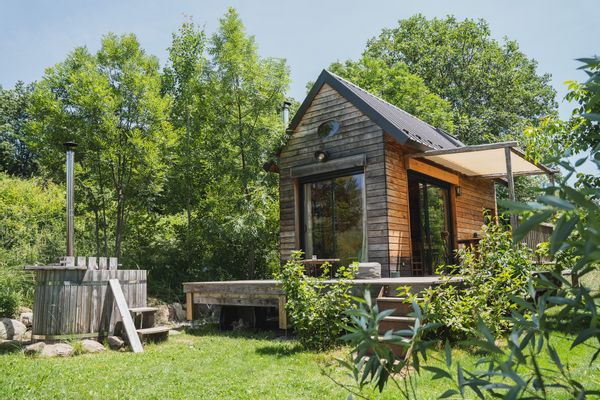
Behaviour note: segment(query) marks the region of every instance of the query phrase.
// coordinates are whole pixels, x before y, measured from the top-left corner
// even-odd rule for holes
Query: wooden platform
[[[279,308],[279,326],[282,330],[287,328],[287,317],[285,313],[285,295],[278,280],[241,280],[235,281],[183,282],[183,290],[186,295],[186,316],[188,320],[193,320],[193,304],[206,304],[240,306],[269,307]],[[360,295],[365,288],[369,288],[372,294],[376,296],[378,291],[383,287],[387,287],[392,291],[399,287],[410,286],[415,293],[440,282],[440,278],[436,276],[412,277],[365,279],[358,279],[351,281],[356,295]],[[460,282],[461,278],[452,278],[452,282]],[[324,283],[335,282],[331,280]]]

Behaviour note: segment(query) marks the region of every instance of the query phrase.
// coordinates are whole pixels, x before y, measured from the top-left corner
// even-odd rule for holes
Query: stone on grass
[[[48,344],[41,349],[40,356],[43,357],[65,357],[70,356],[74,353],[74,349],[71,345],[64,343],[58,343],[56,344]]]
[[[20,322],[24,324],[28,328],[32,326],[33,317],[33,313],[31,312],[24,312],[20,314]]]
[[[176,302],[170,305],[170,319],[173,321],[178,322],[186,320],[186,314],[181,304]]]
[[[0,318],[0,340],[6,340],[19,339],[27,330],[25,325],[19,321],[13,319],[5,318]]]
[[[124,347],[124,342],[120,337],[116,336],[109,336],[108,339],[108,343],[110,348],[114,350],[118,350]]]
[[[24,352],[25,354],[30,355],[36,354],[42,351],[42,349],[46,346],[45,342],[38,342],[29,345],[25,347]]]
[[[85,339],[80,342],[81,344],[83,354],[84,353],[96,353],[105,351],[105,347],[100,343],[94,340],[86,339]]]
[[[155,325],[159,326],[162,325],[167,325],[169,322],[169,306],[165,305],[158,305],[157,308],[159,309],[155,312],[154,316],[155,320]]]

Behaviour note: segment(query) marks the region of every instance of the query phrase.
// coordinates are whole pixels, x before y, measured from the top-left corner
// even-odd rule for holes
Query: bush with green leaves
[[[330,268],[327,264],[323,265],[321,277],[309,277],[304,272],[304,266],[301,261],[302,252],[294,252],[286,264],[282,266],[275,274],[275,279],[280,280],[287,299],[286,306],[286,311],[300,343],[309,350],[323,350],[333,347],[343,333],[347,320],[346,310],[354,307],[351,294],[352,282],[356,274],[356,266],[344,267],[339,267],[334,275],[334,279],[330,279]]]
[[[53,261],[64,251],[64,192],[60,186],[37,179],[27,179],[13,178],[0,172],[0,316],[13,316],[20,305],[28,305],[31,301],[33,290],[33,277],[22,270],[23,265]]]
[[[410,315],[415,317],[414,325],[407,329],[396,331],[389,330],[383,335],[379,335],[379,324],[385,318],[394,314],[392,309],[379,311],[378,305],[372,303],[371,293],[366,289],[363,299],[357,298],[358,307],[346,310],[346,314],[351,318],[346,329],[349,332],[342,337],[352,348],[347,359],[338,359],[339,364],[350,373],[354,382],[350,385],[338,381],[328,373],[328,377],[357,397],[370,398],[364,395],[365,388],[377,389],[380,393],[389,382],[393,383],[405,399],[418,399],[417,378],[414,372],[420,373],[422,359],[427,361],[427,350],[438,341],[423,339],[441,325],[426,321],[427,311],[427,305],[419,306],[414,297],[411,301],[414,312]],[[392,346],[403,350],[403,355],[398,355],[394,353]],[[436,372],[434,367],[423,366],[424,369]]]
[[[445,271],[450,270],[451,274],[442,276],[442,283],[427,291],[424,296],[429,305],[430,319],[443,325],[442,332],[454,339],[461,339],[469,336],[476,331],[478,317],[490,326],[493,333],[497,335],[510,329],[510,322],[505,319],[517,306],[513,298],[526,296],[526,285],[533,268],[531,260],[531,252],[526,245],[513,242],[510,228],[491,220],[484,226],[482,238],[476,249],[471,247],[458,250],[457,255],[459,263],[455,266],[443,266]],[[462,284],[457,284],[451,280],[453,274],[462,277]]]

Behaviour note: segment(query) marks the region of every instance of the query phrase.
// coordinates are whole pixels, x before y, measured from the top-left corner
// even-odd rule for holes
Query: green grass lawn
[[[7,399],[262,399],[346,399],[347,393],[322,374],[323,368],[330,369],[335,364],[334,357],[341,357],[347,349],[343,348],[327,353],[303,352],[295,341],[275,339],[271,335],[233,334],[219,333],[212,329],[206,329],[193,334],[184,334],[171,337],[168,342],[146,346],[144,353],[138,354],[109,351],[103,354],[82,355],[63,359],[45,359],[28,357],[20,353],[0,354],[0,399]],[[574,375],[584,382],[600,382],[600,371],[597,364],[590,368],[584,360],[589,360],[590,351],[583,346],[569,353],[566,339],[557,338],[556,343],[566,363],[571,363]],[[451,386],[447,382],[431,380],[431,375],[425,372],[419,379],[419,394],[421,399],[434,399]],[[463,350],[454,350],[454,357],[468,368],[479,358]],[[372,397],[384,399],[399,399],[399,393],[389,386],[382,395]],[[344,379],[343,371],[333,368],[337,379]],[[439,362],[430,361],[434,365],[442,366]]]

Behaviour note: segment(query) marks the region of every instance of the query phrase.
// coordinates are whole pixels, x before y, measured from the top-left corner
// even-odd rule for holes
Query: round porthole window
[[[338,132],[341,125],[339,121],[335,120],[329,120],[319,125],[317,132],[319,136],[319,137],[324,138],[332,137],[333,136]]]

